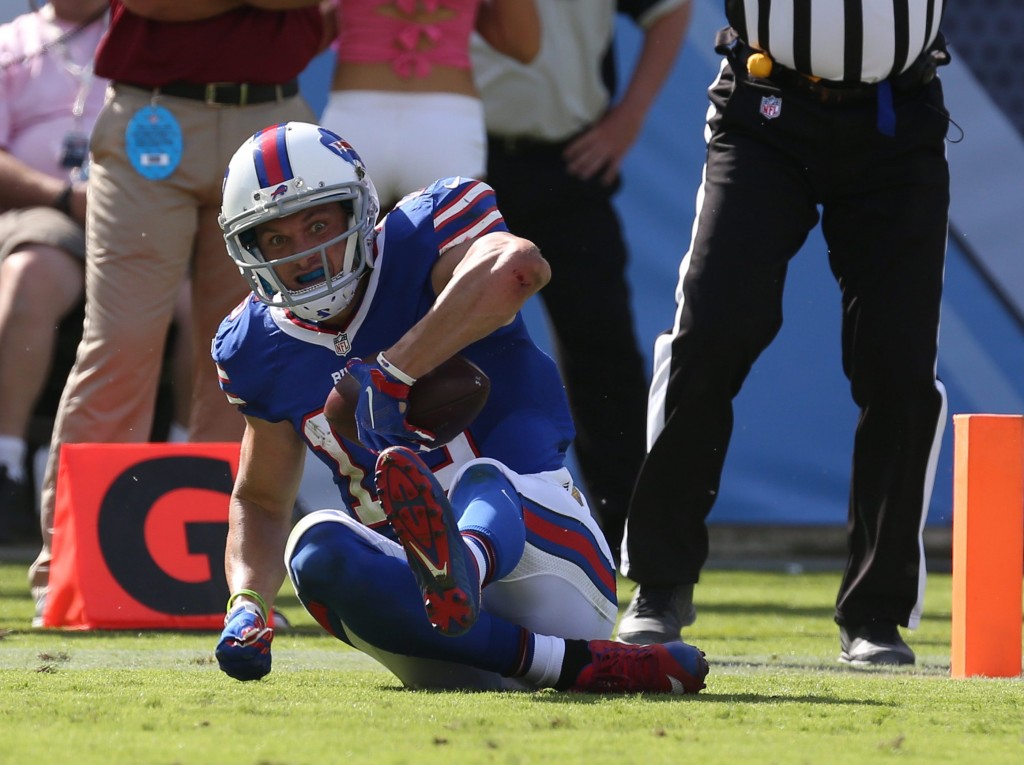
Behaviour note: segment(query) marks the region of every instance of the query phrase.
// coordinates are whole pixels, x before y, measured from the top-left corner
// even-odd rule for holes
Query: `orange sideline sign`
[[[43,626],[73,629],[222,629],[228,590],[224,570],[229,498],[238,468],[239,443],[64,444],[60,453],[49,590],[43,618]]]

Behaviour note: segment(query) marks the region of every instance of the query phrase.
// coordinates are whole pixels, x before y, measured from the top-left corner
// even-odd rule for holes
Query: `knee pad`
[[[330,587],[337,586],[338,582],[357,583],[364,567],[359,563],[368,555],[382,554],[405,559],[400,547],[339,510],[320,510],[304,516],[293,528],[286,547],[285,562],[291,579],[298,593],[321,584]]]

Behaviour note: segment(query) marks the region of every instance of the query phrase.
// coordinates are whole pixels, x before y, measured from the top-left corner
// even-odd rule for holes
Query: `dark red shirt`
[[[268,11],[247,6],[204,20],[181,22],[154,21],[134,14],[118,0],[111,0],[110,25],[97,50],[95,73],[111,80],[153,87],[179,82],[202,84],[224,82],[278,85],[294,79],[318,52],[323,32],[321,15],[317,6],[287,11]]]

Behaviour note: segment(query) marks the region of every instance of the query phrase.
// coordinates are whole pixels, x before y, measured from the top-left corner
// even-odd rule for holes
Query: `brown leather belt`
[[[299,91],[298,81],[293,80],[287,83],[275,85],[240,83],[218,83],[200,84],[176,82],[156,87],[118,81],[116,85],[123,86],[146,91],[155,95],[164,95],[203,102],[208,105],[231,106],[242,106],[281,101],[296,95]]]

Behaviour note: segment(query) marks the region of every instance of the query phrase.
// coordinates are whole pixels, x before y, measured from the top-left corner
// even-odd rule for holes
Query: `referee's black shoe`
[[[840,626],[841,653],[838,661],[856,667],[868,667],[886,665],[915,665],[915,654],[902,638],[895,623],[883,621],[875,621],[859,626]]]
[[[696,610],[693,603],[694,584],[655,586],[640,584],[637,588],[619,624],[617,638],[619,642],[634,644],[661,644],[678,641],[682,628],[692,625],[696,618]]]

